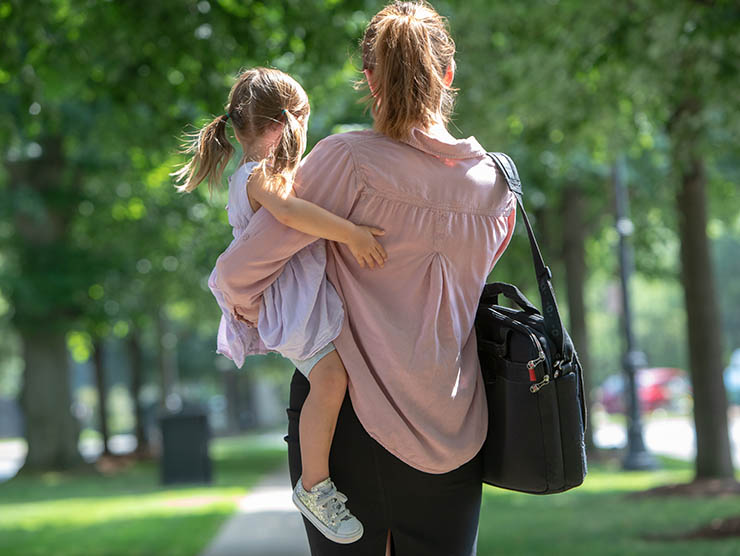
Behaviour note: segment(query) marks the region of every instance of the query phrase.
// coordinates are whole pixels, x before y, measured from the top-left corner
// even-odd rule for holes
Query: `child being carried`
[[[299,429],[301,441],[302,475],[293,491],[293,501],[306,518],[329,539],[339,543],[352,543],[363,535],[362,523],[346,509],[347,497],[337,490],[329,476],[329,453],[338,415],[347,387],[346,370],[332,342],[341,330],[344,314],[340,298],[325,276],[326,254],[324,241],[317,241],[295,254],[278,277],[265,291],[257,323],[247,323],[231,312],[216,284],[216,270],[211,273],[209,285],[222,310],[217,349],[241,367],[246,355],[276,351],[290,359],[310,381],[310,392],[301,410]],[[244,233],[252,216],[261,206],[285,225],[310,235],[346,244],[361,266],[382,267],[388,256],[375,237],[383,234],[382,230],[352,223],[292,194],[293,177],[306,146],[306,130],[310,110],[307,95],[296,81],[285,73],[273,69],[255,68],[241,74],[232,88],[225,113],[204,127],[190,144],[191,160],[173,175],[182,183],[177,190],[190,192],[207,178],[209,187],[220,182],[223,171],[234,151],[226,135],[227,122],[231,121],[235,136],[244,151],[242,163],[229,180],[228,216],[235,242]]]

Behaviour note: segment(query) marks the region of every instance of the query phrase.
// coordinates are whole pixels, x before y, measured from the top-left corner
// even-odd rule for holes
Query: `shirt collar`
[[[485,155],[487,153],[474,137],[469,137],[465,139],[456,139],[447,134],[438,133],[433,135],[418,128],[413,128],[408,139],[402,141],[407,144],[422,151],[435,156],[445,158],[460,159],[477,158]]]

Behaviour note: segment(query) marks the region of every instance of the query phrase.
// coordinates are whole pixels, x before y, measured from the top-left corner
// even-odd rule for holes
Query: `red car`
[[[691,393],[690,383],[685,371],[675,368],[659,367],[638,370],[637,377],[638,396],[640,403],[640,410],[648,412],[659,408],[670,409],[680,409],[682,404]],[[599,400],[608,413],[625,413],[624,384],[624,375],[620,373],[608,377],[602,384]]]

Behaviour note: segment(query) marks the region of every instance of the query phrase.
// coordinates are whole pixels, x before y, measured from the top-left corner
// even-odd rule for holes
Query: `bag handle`
[[[515,285],[502,282],[494,282],[485,285],[484,290],[481,297],[481,301],[495,305],[499,304],[498,298],[500,294],[513,301],[523,310],[527,313],[532,314],[539,314],[539,310],[533,305],[529,301]]]
[[[550,268],[546,266],[523,204],[523,195],[521,181],[515,163],[506,153],[494,152],[486,153],[502,172],[506,180],[509,190],[515,195],[518,207],[522,215],[529,239],[537,281],[543,308],[542,312],[546,331],[555,344],[561,358],[565,363],[573,360],[573,347],[571,342],[565,340],[565,333],[559,313],[552,284],[552,275]]]

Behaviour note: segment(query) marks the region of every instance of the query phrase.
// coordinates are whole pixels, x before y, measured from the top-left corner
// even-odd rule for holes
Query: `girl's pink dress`
[[[303,360],[309,358],[337,337],[343,325],[344,313],[342,303],[334,288],[326,278],[326,250],[325,241],[320,239],[310,244],[295,254],[288,262],[280,275],[264,293],[256,329],[235,317],[217,285],[217,269],[212,270],[208,283],[222,311],[217,340],[217,352],[233,360],[236,365],[241,368],[247,355],[268,353],[274,351],[290,359]],[[246,182],[257,163],[248,162],[238,168],[229,179],[228,219],[233,229],[234,243],[245,233],[249,232],[249,222],[255,214],[248,201]]]

